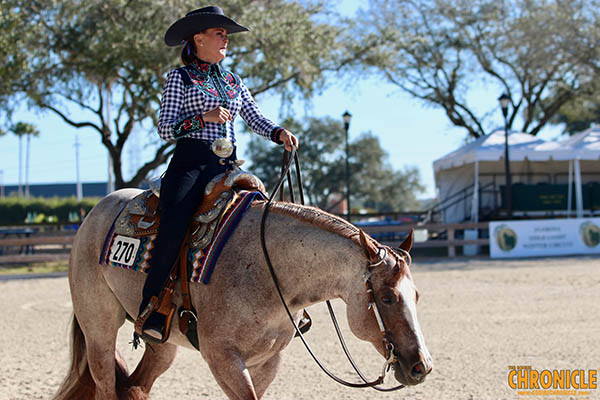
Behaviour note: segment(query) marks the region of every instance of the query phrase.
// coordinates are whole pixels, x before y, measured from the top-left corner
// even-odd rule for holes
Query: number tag
[[[140,240],[138,239],[117,235],[115,238],[110,250],[109,261],[130,266],[132,266],[136,258],[137,252],[140,244]]]

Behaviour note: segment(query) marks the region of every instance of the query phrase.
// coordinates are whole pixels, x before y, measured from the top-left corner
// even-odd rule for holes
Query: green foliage
[[[516,129],[535,135],[543,128],[566,102],[584,93],[586,86],[598,75],[599,14],[596,0],[571,1],[553,0],[541,2],[526,0],[418,0],[373,0],[371,4],[370,14],[358,28],[358,34],[367,40],[378,37],[380,45],[374,47],[362,58],[366,65],[373,66],[391,82],[415,97],[444,110],[448,118],[454,125],[465,128],[471,137],[483,136],[499,123],[497,104],[490,109],[483,109],[470,98],[473,91],[488,88],[499,88],[494,97],[505,91],[513,99],[508,117],[511,127],[518,119],[523,124]]]
[[[18,122],[10,127],[10,131],[20,138],[23,136],[28,136],[26,135],[35,136],[39,136],[39,130],[33,125],[29,123],[19,122]]]
[[[571,135],[582,131],[589,128],[593,124],[600,124],[600,99],[594,99],[587,97],[578,97],[563,106],[560,110],[553,122],[560,124],[561,123],[565,123],[565,131]]]
[[[5,111],[11,111],[25,95],[31,107],[51,111],[75,128],[89,128],[97,133],[111,157],[116,187],[137,186],[149,172],[164,163],[173,151],[173,144],[161,142],[154,129],[158,119],[159,101],[166,71],[180,65],[178,49],[170,49],[163,42],[164,33],[170,24],[198,5],[182,0],[59,0],[3,0],[0,4],[1,19],[0,46],[0,106]],[[225,0],[219,4],[226,13],[251,29],[250,33],[232,35],[224,65],[241,75],[254,94],[276,91],[289,98],[295,93],[307,98],[319,86],[324,72],[337,69],[354,56],[346,53],[345,43],[339,39],[344,28],[330,24],[331,15],[324,10],[324,3],[277,0],[269,1]],[[145,162],[127,183],[123,175],[123,152],[125,144],[135,130],[149,133],[146,144],[155,149],[155,155]],[[89,119],[80,121],[68,112],[74,109],[86,111]]]
[[[416,195],[424,190],[419,178],[418,171],[414,168],[408,168],[403,171],[395,171],[388,161],[389,155],[382,149],[378,138],[369,132],[349,143],[349,161],[351,196],[351,203],[354,210],[363,207],[382,212],[391,211],[413,210],[419,208],[419,203],[416,199]],[[299,136],[300,143],[299,154],[301,165],[303,184],[308,203],[326,210],[330,209],[343,198],[345,191],[345,141],[343,123],[328,117],[321,119],[309,119],[304,126],[295,120],[287,120],[282,124]],[[282,148],[273,146],[258,138],[253,138],[249,145],[248,151],[252,164],[249,169],[263,180],[268,190],[272,189],[279,178],[282,155]]]
[[[594,84],[589,86],[586,94],[574,98],[562,106],[557,114],[551,122],[565,125],[565,131],[572,135],[588,128],[593,124],[600,124],[600,95],[598,90],[600,86],[600,79],[594,82]]]
[[[95,206],[99,199],[93,198],[85,198],[80,202],[74,198],[35,198],[27,200],[22,198],[14,197],[8,197],[0,201],[0,225],[21,225],[27,222],[29,216],[29,223],[41,223],[50,222],[67,223],[72,222],[73,213],[79,214],[82,209],[86,214]],[[49,220],[48,217],[55,217],[57,220]]]

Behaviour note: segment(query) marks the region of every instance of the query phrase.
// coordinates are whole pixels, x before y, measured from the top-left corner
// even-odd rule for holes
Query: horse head
[[[412,278],[409,267],[410,261],[409,251],[412,245],[412,232],[397,250],[380,245],[360,231],[360,243],[366,257],[364,278],[360,284],[363,289],[357,289],[349,300],[347,310],[350,327],[354,334],[361,339],[371,342],[379,352],[383,355],[394,370],[396,380],[405,385],[415,385],[423,382],[432,369],[432,358],[426,346],[417,317],[416,306],[419,299],[419,294]]]

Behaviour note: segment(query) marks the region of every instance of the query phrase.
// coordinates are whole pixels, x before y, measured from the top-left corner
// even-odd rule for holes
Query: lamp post
[[[508,219],[512,218],[512,182],[510,170],[509,152],[508,139],[508,133],[509,129],[507,117],[508,113],[508,107],[511,100],[509,96],[505,92],[498,98],[504,119],[505,147],[505,175],[506,187],[505,194]]]
[[[342,116],[344,121],[345,139],[345,169],[346,191],[347,218],[348,221],[350,221],[351,206],[350,199],[350,182],[349,159],[349,144],[348,135],[350,122],[352,115],[346,110]]]

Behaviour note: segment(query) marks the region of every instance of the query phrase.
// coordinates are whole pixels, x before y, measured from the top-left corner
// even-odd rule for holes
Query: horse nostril
[[[416,379],[420,379],[424,378],[424,376],[428,374],[428,372],[423,362],[418,362],[412,367],[411,371],[411,375]]]

